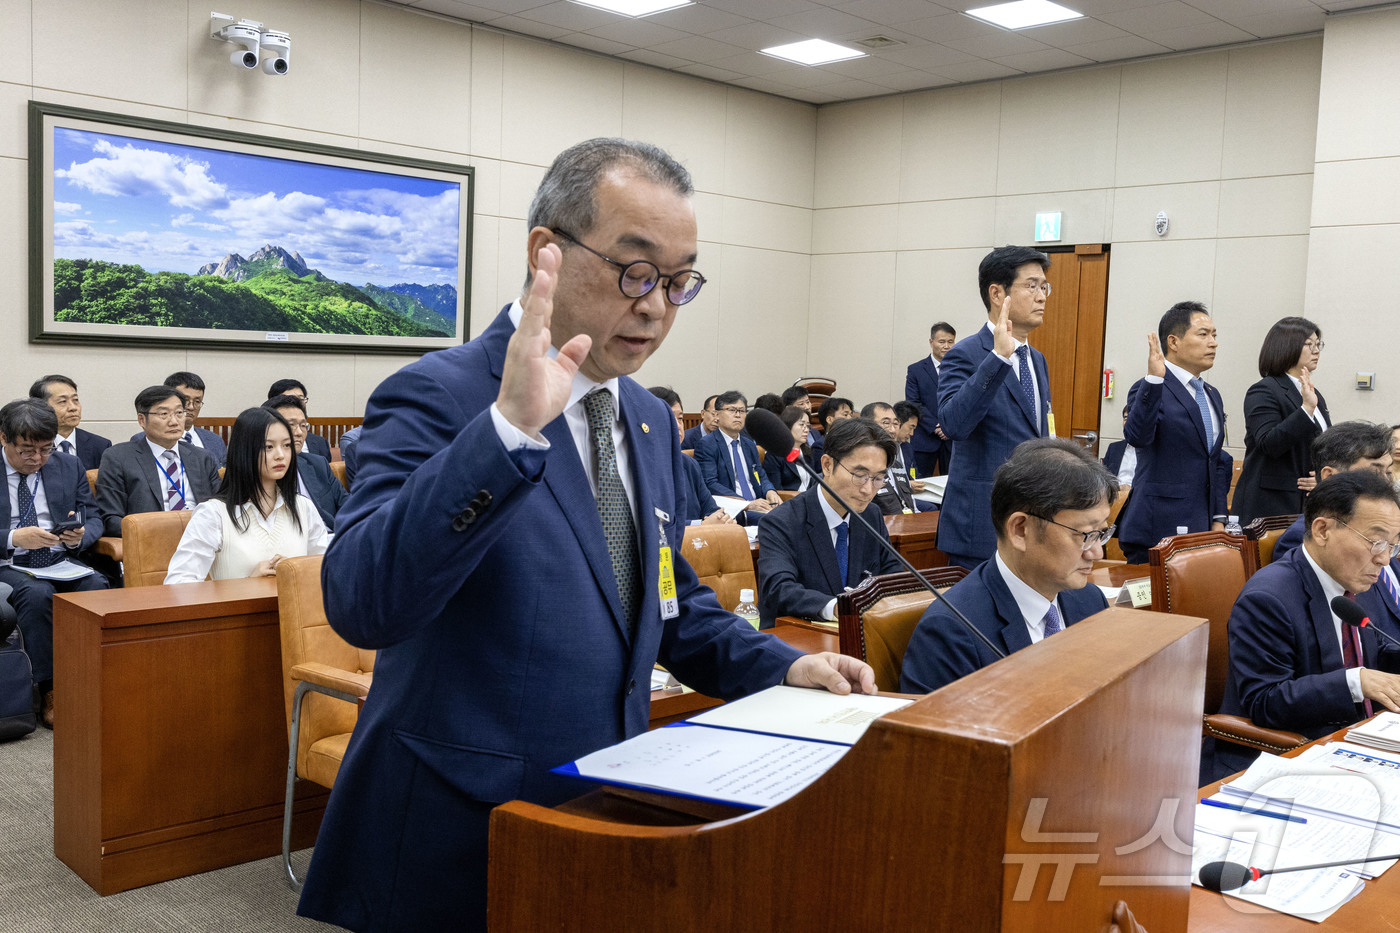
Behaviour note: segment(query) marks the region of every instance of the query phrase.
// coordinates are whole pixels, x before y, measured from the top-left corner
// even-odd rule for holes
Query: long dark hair
[[[256,508],[262,496],[261,466],[268,429],[275,423],[287,429],[289,440],[293,434],[285,418],[275,410],[256,407],[247,409],[238,415],[232,428],[227,453],[225,473],[215,498],[223,502],[234,525],[241,533],[248,529],[247,519],[239,511],[245,503],[253,503]],[[301,524],[296,503],[298,488],[296,451],[294,442],[288,468],[276,485],[289,509],[294,526],[300,533]]]

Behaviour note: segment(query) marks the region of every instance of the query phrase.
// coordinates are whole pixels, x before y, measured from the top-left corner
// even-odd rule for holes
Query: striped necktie
[[[181,511],[187,509],[187,503],[183,491],[183,486],[180,480],[180,467],[173,450],[164,450],[161,456],[164,461],[162,468],[166,476],[166,511]]]
[[[1343,623],[1341,633],[1341,642],[1344,667],[1350,669],[1361,667],[1363,654],[1360,639],[1360,629]],[[1366,717],[1371,717],[1374,713],[1371,699],[1363,699],[1362,704],[1364,708]],[[1355,599],[1355,593],[1348,591],[1343,594],[1347,599]]]

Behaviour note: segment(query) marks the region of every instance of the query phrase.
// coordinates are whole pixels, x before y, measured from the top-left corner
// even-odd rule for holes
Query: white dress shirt
[[[76,427],[65,437],[61,432],[56,435],[54,442],[55,450],[68,453],[73,456],[78,456],[79,446],[76,434]],[[64,451],[61,445],[66,442],[72,448],[68,451]]]
[[[1329,425],[1320,405],[1316,405],[1311,417],[1319,426],[1324,431],[1328,429]],[[1296,389],[1302,394],[1302,384],[1300,379],[1289,374],[1286,374]]]
[[[1035,369],[1028,352],[1026,361],[1030,374],[1034,397],[1034,407],[1038,417],[1039,410],[1043,396],[1041,387],[1036,376]],[[1026,346],[1028,342],[1017,339],[1013,336],[1014,349],[1010,357],[1002,357],[993,350],[993,354],[1016,370],[1018,379],[1020,362],[1017,353],[1022,346]],[[989,320],[986,326],[995,340],[996,334],[996,324]]]
[[[1134,477],[1136,465],[1136,448],[1129,444],[1125,443],[1124,451],[1117,477],[1121,485],[1131,485]]]
[[[218,553],[223,546],[223,512],[226,507],[223,501],[212,499],[195,508],[168,567],[164,584],[204,581],[208,575]],[[297,496],[298,513],[307,542],[307,555],[324,554],[332,537],[311,501],[303,496]],[[250,501],[241,507],[239,514],[255,522],[267,532],[272,533],[277,510],[286,506],[279,492],[272,511],[265,517]]]
[[[1064,616],[1058,604],[1058,600],[1048,600],[1017,577],[1003,560],[999,552],[994,557],[999,572],[1016,602],[1022,616],[1032,643],[1037,643],[1045,637],[1044,626],[1046,614],[1053,603],[1064,627]]]
[[[1330,611],[1332,599],[1345,594],[1345,587],[1327,574],[1316,562],[1305,543],[1301,548],[1306,560],[1316,576],[1324,592],[1324,597],[1329,607],[1329,611],[1339,647],[1341,649],[1344,637],[1350,637],[1353,630],[1346,630],[1344,636],[1344,627],[1341,619],[1335,613]],[[1360,667],[1346,669],[1346,680],[1354,703],[1361,703],[1364,699],[1360,683]],[[1358,648],[1358,659],[1364,667],[1364,660]]]

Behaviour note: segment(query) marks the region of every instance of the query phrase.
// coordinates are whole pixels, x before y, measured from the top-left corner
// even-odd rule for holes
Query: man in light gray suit
[[[181,442],[185,429],[186,400],[182,394],[169,386],[151,386],[137,395],[135,402],[138,422],[144,433],[142,437],[112,446],[103,455],[97,481],[97,500],[106,536],[121,536],[121,520],[125,515],[144,512],[192,509],[194,505],[211,497],[220,485],[218,467],[213,458],[203,449]]]

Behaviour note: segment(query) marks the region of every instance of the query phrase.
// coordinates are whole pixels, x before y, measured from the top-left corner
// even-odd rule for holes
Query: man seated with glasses
[[[137,420],[144,433],[132,440],[114,445],[104,453],[97,478],[97,504],[106,536],[121,536],[121,519],[126,515],[143,512],[187,510],[212,496],[220,485],[218,467],[211,455],[203,449],[182,442],[186,420],[186,399],[179,391],[162,384],[142,390],[135,399]]]
[[[184,430],[181,442],[207,451],[219,467],[225,466],[227,447],[221,436],[214,432],[194,425],[204,405],[205,383],[197,374],[182,371],[173,373],[165,379],[163,385],[174,389],[186,399]],[[129,439],[135,441],[142,439],[144,432],[138,432]]]
[[[1400,499],[1388,479],[1368,470],[1353,470],[1321,480],[1305,503],[1305,540],[1301,546],[1255,573],[1239,593],[1229,619],[1229,666],[1220,713],[1249,717],[1258,726],[1293,731],[1314,739],[1383,710],[1400,711],[1400,652],[1370,627],[1359,629],[1345,625],[1330,607],[1336,596],[1354,598],[1374,621],[1382,619],[1373,589],[1378,577],[1400,548]],[[1248,766],[1259,752],[1241,745],[1206,739],[1201,776],[1213,745],[1214,778]]]
[[[905,458],[900,446],[900,420],[893,406],[885,402],[872,402],[863,407],[861,417],[875,422],[897,443],[883,482],[875,500],[884,515],[907,514],[935,509],[930,503],[921,503],[913,497],[913,493],[922,491],[925,485],[920,481],[912,481],[909,475],[909,463]]]
[[[278,380],[271,385],[267,396],[269,400],[285,395],[291,395],[299,398],[305,408],[309,402],[309,395],[304,384],[295,379],[289,378]],[[330,462],[331,456],[329,441],[323,436],[309,432],[298,451],[314,453]]]
[[[1394,466],[1390,429],[1385,425],[1362,421],[1349,421],[1334,424],[1315,438],[1311,445],[1312,470],[1319,482],[1337,474],[1357,470],[1368,470],[1384,477],[1392,477]],[[1296,520],[1275,542],[1272,559],[1277,560],[1301,545],[1305,536],[1305,519],[1301,513]]]
[[[94,572],[66,582],[37,578],[21,568],[40,571],[68,558],[79,564],[74,555],[95,543],[102,531],[84,470],[77,457],[55,451],[53,440],[58,430],[58,416],[46,401],[26,399],[13,401],[0,408],[0,439],[4,452],[7,493],[0,501],[0,517],[6,538],[0,554],[0,582],[11,587],[9,601],[16,614],[32,668],[32,676],[41,696],[41,722],[50,729],[54,723],[52,599],[55,594],[108,588],[106,578]],[[77,523],[72,528],[56,531],[62,522]]]
[[[700,466],[706,484],[713,495],[740,498],[747,501],[746,510],[764,514],[782,501],[759,461],[756,442],[743,432],[748,409],[746,397],[740,392],[732,390],[718,395],[715,405],[718,416],[716,429],[700,440],[694,451],[695,460]]]
[[[899,571],[902,565],[873,538],[869,530],[826,491],[814,484],[765,518],[758,528],[759,558],[756,566],[761,628],[772,627],[777,616],[787,615],[836,621],[836,596],[868,576]],[[822,473],[829,486],[876,529],[880,536],[889,539],[881,511],[873,502],[895,450],[895,443],[882,427],[867,419],[857,418],[836,421],[827,433],[822,458]]]
[[[1108,607],[1101,589],[1088,584],[1094,561],[1103,557],[1103,545],[1114,533],[1109,523],[1110,505],[1118,491],[1118,481],[1088,450],[1065,438],[1048,437],[1022,442],[996,473],[991,494],[991,512],[998,547],[993,557],[947,591],[947,597],[989,640],[1010,655]],[[999,659],[938,599],[925,612],[908,644],[903,664],[900,690],[909,693],[926,693],[946,685]]]

